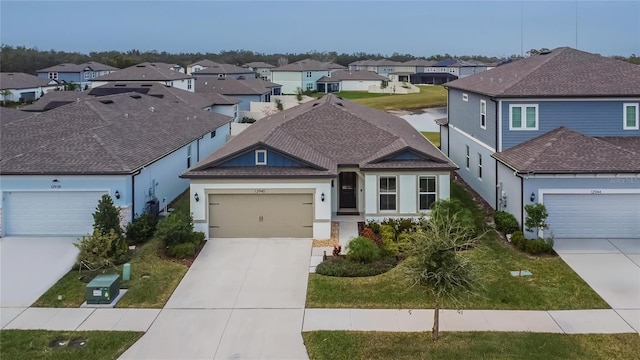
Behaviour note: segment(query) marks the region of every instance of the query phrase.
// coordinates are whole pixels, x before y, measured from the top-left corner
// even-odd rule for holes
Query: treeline
[[[259,61],[278,66],[308,58],[326,62],[330,61],[346,66],[350,63],[361,60],[386,58],[393,61],[403,62],[414,59],[420,58],[410,54],[394,53],[390,55],[359,52],[349,54],[345,53],[312,51],[304,53],[283,53],[267,54],[244,50],[230,50],[217,53],[179,53],[175,54],[164,51],[142,51],[135,49],[124,52],[114,51],[91,52],[87,54],[51,50],[47,51],[19,46],[1,45],[0,50],[0,71],[5,72],[21,72],[35,74],[37,70],[63,63],[73,63],[78,64],[90,61],[95,61],[122,69],[143,62],[164,62],[184,66],[205,59],[227,64],[241,65],[246,63]],[[454,57],[464,60],[476,60],[488,63],[496,62],[505,59],[480,55],[470,56],[466,55],[457,56],[446,53],[427,57],[426,60],[438,61]],[[640,64],[640,57],[634,54],[629,57],[619,56],[613,57],[636,64]],[[533,49],[527,54],[531,55],[538,51]],[[512,54],[511,58],[519,57]]]
[[[346,66],[350,63],[361,60],[386,58],[394,61],[403,62],[418,58],[410,54],[402,54],[396,53],[389,55],[358,52],[349,54],[345,53],[312,51],[305,53],[283,53],[267,54],[244,50],[231,50],[218,53],[179,53],[175,54],[164,51],[142,51],[134,49],[125,52],[111,51],[91,52],[87,54],[51,50],[47,51],[19,46],[2,45],[0,49],[0,67],[3,72],[21,72],[34,74],[37,70],[63,63],[73,63],[78,64],[90,61],[95,61],[122,69],[143,62],[164,62],[184,66],[205,59],[223,63],[241,65],[246,63],[260,61],[278,66],[309,58],[321,61],[330,61]],[[472,59],[487,62],[499,61],[500,59],[492,57],[476,56],[458,56],[463,60]],[[429,56],[427,60],[439,61],[454,56],[447,54]]]

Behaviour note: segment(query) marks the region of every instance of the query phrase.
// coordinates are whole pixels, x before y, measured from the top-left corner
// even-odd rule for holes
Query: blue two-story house
[[[559,48],[536,56],[516,61],[485,72],[448,83],[448,121],[441,123],[442,151],[461,167],[458,173],[493,209],[509,211],[522,224],[526,214],[523,207],[527,204],[544,203],[549,214],[547,236],[579,238],[607,237],[612,238],[634,238],[640,234],[640,138],[639,117],[640,95],[640,66],[569,48]]]
[[[88,63],[79,64],[65,63],[42,69],[37,71],[37,76],[44,79],[56,80],[63,83],[73,83],[79,86],[77,90],[83,90],[91,87],[91,81],[97,77],[105,75],[120,70],[117,68],[96,62],[86,62]]]

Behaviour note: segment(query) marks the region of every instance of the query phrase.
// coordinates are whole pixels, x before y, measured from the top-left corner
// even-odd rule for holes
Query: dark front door
[[[356,178],[356,172],[342,172],[339,176],[339,185],[340,189],[339,202],[339,208],[347,209],[345,208],[356,209],[356,197],[357,193]]]

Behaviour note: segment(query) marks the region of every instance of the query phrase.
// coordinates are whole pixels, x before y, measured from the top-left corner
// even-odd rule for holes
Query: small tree
[[[436,341],[439,337],[439,315],[440,305],[444,297],[451,299],[455,302],[459,302],[458,295],[462,293],[474,294],[477,286],[478,278],[472,262],[465,258],[460,256],[460,252],[476,246],[481,236],[476,234],[476,230],[472,222],[462,219],[461,213],[452,212],[450,206],[439,206],[437,202],[429,220],[425,222],[411,237],[412,248],[410,252],[412,256],[406,269],[410,278],[416,286],[422,286],[432,292],[436,300],[434,315],[433,337]]]
[[[114,241],[109,255],[117,260],[127,252],[127,244],[123,235],[123,230],[120,225],[120,212],[115,206],[112,199],[108,194],[104,194],[98,204],[95,213],[93,214],[94,222],[93,228],[101,234],[106,235],[112,232],[117,236],[117,241]]]
[[[295,96],[296,96],[297,101],[302,101],[303,97],[303,91],[301,87],[297,87],[296,90]]]
[[[548,224],[546,222],[548,215],[545,205],[540,203],[532,204],[525,205],[525,209],[527,216],[525,219],[525,229],[530,232],[535,231],[536,236],[541,237],[541,231],[548,228]]]
[[[283,111],[284,107],[281,99],[277,98],[276,100],[275,98],[276,109],[279,111]]]
[[[5,106],[6,104],[6,97],[12,94],[12,92],[11,91],[7,89],[2,89],[4,90],[0,90],[0,94],[2,97],[2,105]]]
[[[382,80],[380,86],[381,89],[384,89],[388,87],[388,81],[386,80]]]
[[[72,81],[70,82],[65,84],[64,86],[64,90],[67,91],[74,91],[78,89],[78,84],[76,84]]]
[[[98,230],[94,230],[93,234],[81,238],[79,243],[74,243],[74,246],[80,250],[77,259],[80,271],[84,267],[90,270],[95,270],[104,267],[113,265],[116,260],[113,248],[116,247],[121,240],[119,236],[111,229],[106,235],[102,233]]]

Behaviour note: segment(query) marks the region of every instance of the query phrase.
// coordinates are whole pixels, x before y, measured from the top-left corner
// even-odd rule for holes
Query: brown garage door
[[[213,238],[246,238],[250,237],[267,238],[280,237],[311,238],[313,234],[313,194],[211,194],[209,198],[209,236]]]

